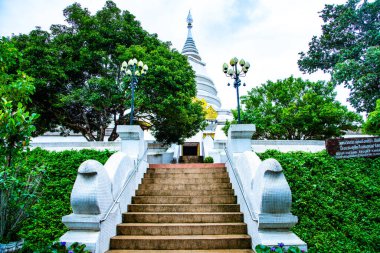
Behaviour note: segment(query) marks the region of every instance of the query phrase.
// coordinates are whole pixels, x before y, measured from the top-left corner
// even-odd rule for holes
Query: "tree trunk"
[[[6,222],[7,218],[6,215],[7,211],[8,203],[6,195],[5,190],[0,190],[0,211],[0,239],[4,239],[3,238],[5,234],[6,226]]]
[[[117,132],[117,126],[115,122],[115,125],[112,131],[110,137],[109,135],[108,141],[114,141],[118,138],[119,134]]]
[[[122,107],[119,112],[119,116],[118,120],[117,117],[118,112],[116,112],[113,114],[114,118],[114,127],[109,138],[108,137],[108,141],[115,141],[119,136],[119,134],[117,132],[117,126],[119,125],[126,124],[125,119],[123,119],[124,113],[124,111]]]
[[[96,141],[104,141],[105,131],[106,127],[104,126],[100,126],[97,132],[97,136]]]

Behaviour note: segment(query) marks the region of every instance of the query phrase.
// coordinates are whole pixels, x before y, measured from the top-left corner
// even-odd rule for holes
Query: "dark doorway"
[[[184,143],[183,146],[183,154],[181,155],[186,156],[198,156],[198,147],[199,143]]]

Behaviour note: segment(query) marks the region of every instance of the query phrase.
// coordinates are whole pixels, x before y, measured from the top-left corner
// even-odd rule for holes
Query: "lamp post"
[[[227,75],[225,76],[230,77],[235,80],[234,81],[234,87],[236,90],[237,96],[237,100],[238,120],[238,124],[242,123],[241,122],[240,117],[240,109],[239,88],[240,84],[241,86],[241,81],[239,77],[244,77],[248,71],[250,67],[250,64],[242,59],[240,61],[235,57],[230,60],[230,64],[231,68],[230,69],[227,63],[223,63],[223,72]],[[243,86],[246,86],[245,82],[244,84],[243,82]],[[230,86],[230,83],[228,83],[228,86]],[[240,65],[240,68],[237,66]]]
[[[141,75],[141,77],[145,75],[148,69],[148,66],[141,61],[137,61],[137,59],[136,58],[128,60],[128,64],[125,60],[122,64],[121,69],[122,74],[123,74],[129,79],[130,77],[130,86],[132,90],[131,106],[130,119],[130,125],[134,124],[133,123],[134,103],[134,94],[138,81],[138,79]]]

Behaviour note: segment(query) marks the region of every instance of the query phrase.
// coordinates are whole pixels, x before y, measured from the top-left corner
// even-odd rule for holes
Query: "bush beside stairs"
[[[151,164],[148,169],[132,200],[132,204],[128,208],[128,212],[123,214],[123,222],[117,226],[117,235],[111,238],[109,253],[156,252],[199,252],[217,252],[246,253],[251,252],[251,238],[247,233],[247,228],[232,188],[229,177],[224,164],[206,164],[196,163],[194,164]]]

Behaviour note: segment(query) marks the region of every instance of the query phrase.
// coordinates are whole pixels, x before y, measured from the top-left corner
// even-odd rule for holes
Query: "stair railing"
[[[257,222],[258,220],[255,215],[250,206],[247,199],[246,198],[243,186],[237,172],[233,162],[229,153],[227,147],[224,148],[227,158],[227,160],[231,167],[234,175],[233,175],[238,185],[241,195],[249,213],[250,217],[252,220]]]
[[[123,186],[121,190],[115,199],[105,215],[99,222],[100,223],[101,223],[107,220],[107,219],[114,208],[116,204],[120,202],[120,199],[128,185],[133,178],[135,176],[139,169],[141,163],[146,157],[146,153],[147,155],[148,148],[146,148],[142,156],[134,162],[134,168],[132,172],[130,173]]]

